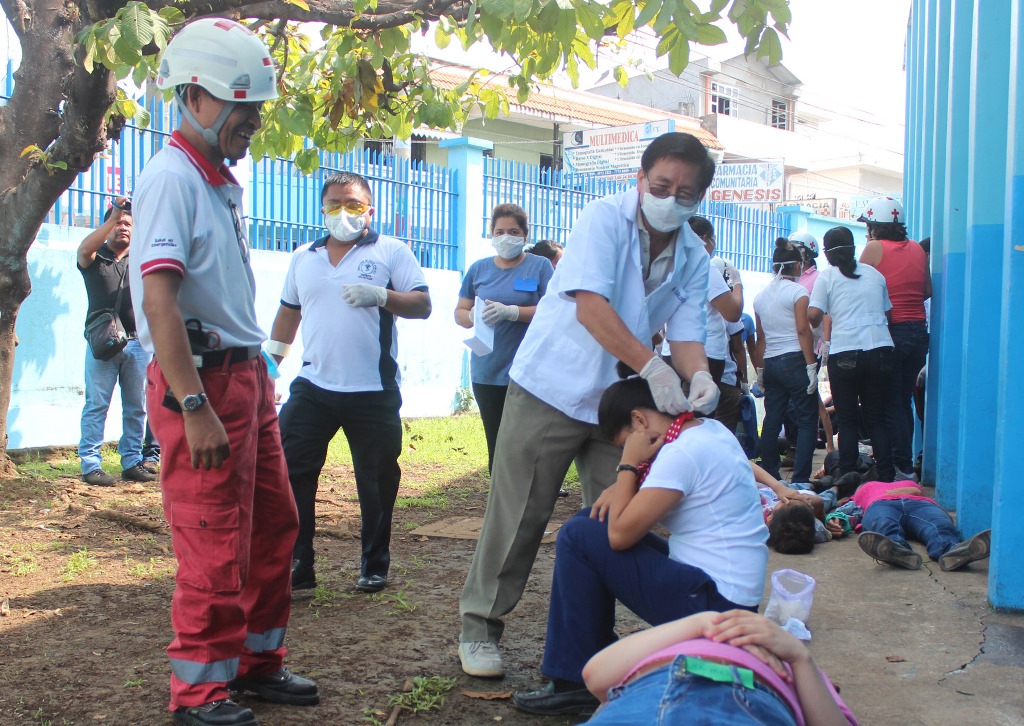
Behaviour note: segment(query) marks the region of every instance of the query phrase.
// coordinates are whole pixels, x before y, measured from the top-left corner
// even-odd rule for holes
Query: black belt
[[[248,361],[260,355],[261,351],[260,346],[251,346],[249,347],[237,347],[212,351],[198,355],[193,355],[193,360],[197,369],[210,368],[224,365],[226,359],[229,365]]]

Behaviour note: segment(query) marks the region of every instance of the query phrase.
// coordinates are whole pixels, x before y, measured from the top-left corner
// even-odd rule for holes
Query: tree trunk
[[[0,419],[0,479],[18,475],[16,467],[7,455],[8,438],[7,427],[7,414],[11,398],[15,352],[15,327],[18,313],[21,305],[31,291],[31,282],[28,274],[27,255],[20,257],[20,268],[12,259],[4,260],[5,268],[0,275],[0,412],[4,412]]]

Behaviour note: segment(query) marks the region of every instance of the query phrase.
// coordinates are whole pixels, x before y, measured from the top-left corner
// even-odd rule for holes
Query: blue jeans
[[[806,482],[810,480],[812,459],[817,435],[818,407],[818,395],[814,392],[807,394],[808,381],[803,353],[788,353],[764,359],[765,411],[759,449],[762,468],[778,480],[780,462],[777,442],[789,404],[793,402],[793,413],[798,429],[792,482]]]
[[[861,524],[863,531],[877,532],[905,546],[909,546],[906,539],[914,539],[924,544],[931,559],[936,561],[952,547],[961,541],[961,536],[949,515],[938,505],[929,501],[909,499],[878,500],[865,511]]]
[[[82,474],[88,474],[101,468],[100,446],[103,442],[106,417],[116,384],[120,383],[122,408],[122,433],[118,447],[123,471],[142,463],[142,444],[145,426],[144,390],[146,378],[146,369],[151,356],[143,350],[137,339],[132,339],[124,349],[110,360],[99,362],[86,347],[85,372],[85,405],[82,412],[79,451]]]
[[[624,686],[617,686],[609,691],[609,701],[586,723],[607,726],[636,726],[640,724],[655,726],[674,726],[681,723],[690,726],[761,726],[768,724],[775,726],[794,726],[797,722],[785,702],[771,689],[759,682],[751,689],[742,686],[737,675],[734,683],[721,683],[690,674],[680,667],[686,656],[681,656],[670,664],[655,670]]]
[[[925,321],[890,324],[889,331],[894,343],[892,373],[889,380],[887,418],[892,446],[894,466],[904,472],[910,472],[913,468],[912,446],[915,422],[911,405],[917,378],[925,363],[928,351],[929,337]]]
[[[724,611],[737,608],[755,611],[756,607],[740,606],[721,596],[713,580],[701,569],[675,561],[669,557],[667,541],[650,533],[628,550],[616,551],[609,544],[607,523],[589,517],[589,508],[580,511],[560,529],[556,543],[556,554],[542,672],[550,678],[582,682],[582,668],[591,657],[615,640],[615,601],[619,600],[639,617],[652,625],[658,625],[702,611]]]

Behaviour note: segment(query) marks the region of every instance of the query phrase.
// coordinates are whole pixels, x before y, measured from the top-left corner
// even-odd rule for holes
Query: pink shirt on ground
[[[646,665],[653,662],[682,655],[699,658],[705,657],[732,662],[737,666],[749,669],[757,676],[772,687],[787,705],[796,719],[799,726],[806,726],[800,702],[794,684],[788,683],[776,674],[773,669],[751,654],[741,648],[703,638],[698,638],[673,644],[650,655],[639,662],[622,681],[627,682],[634,674]],[[837,705],[852,726],[858,726],[858,722],[837,692],[826,675],[818,669],[821,676]],[[787,670],[791,671],[789,664],[784,664]]]
[[[909,499],[920,500],[936,503],[934,499],[921,495],[895,494],[887,494],[888,491],[896,488],[913,487],[919,491],[923,491],[919,485],[910,480],[891,482],[866,482],[858,488],[852,498],[856,504],[866,511],[871,504],[881,500]]]

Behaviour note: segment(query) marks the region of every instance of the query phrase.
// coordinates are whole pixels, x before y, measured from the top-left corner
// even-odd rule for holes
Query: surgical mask
[[[641,208],[648,223],[656,230],[660,232],[673,232],[694,215],[697,209],[698,203],[687,205],[681,204],[673,197],[658,198],[648,192],[644,194]]]
[[[506,260],[516,259],[522,254],[525,244],[525,238],[510,235],[503,235],[492,238],[491,243],[498,255]]]
[[[366,227],[366,220],[364,215],[354,216],[347,213],[342,209],[335,213],[325,214],[325,226],[333,237],[343,242],[348,242],[356,239],[362,234]]]

